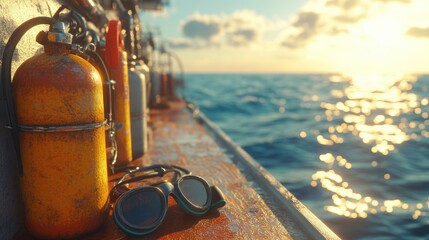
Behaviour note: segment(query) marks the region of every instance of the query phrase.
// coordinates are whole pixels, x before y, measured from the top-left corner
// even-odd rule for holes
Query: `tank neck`
[[[69,46],[65,44],[49,42],[44,45],[44,50],[46,54],[52,54],[61,55],[68,54],[69,52]]]

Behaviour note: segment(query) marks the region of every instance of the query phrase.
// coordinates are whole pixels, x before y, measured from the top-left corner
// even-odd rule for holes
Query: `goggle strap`
[[[187,169],[179,166],[166,164],[153,164],[155,165],[145,166],[146,167],[140,166],[128,166],[116,167],[114,168],[115,172],[115,173],[122,172],[135,172],[140,171],[138,172],[153,170],[155,171],[157,169],[162,168],[166,169],[175,170],[178,172],[180,172],[180,176],[182,173],[188,175],[192,173]]]
[[[119,182],[118,185],[122,185],[124,184],[131,183],[139,181],[150,178],[152,178],[165,175],[165,173],[155,172],[150,172],[137,176],[132,177],[129,179],[127,179]]]

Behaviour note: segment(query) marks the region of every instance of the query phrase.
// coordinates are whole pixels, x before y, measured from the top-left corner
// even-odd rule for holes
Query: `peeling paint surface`
[[[16,159],[9,131],[3,127],[5,122],[5,109],[2,107],[0,115],[0,173],[0,239],[11,239],[15,233],[23,224],[23,208],[20,196],[19,182],[19,178],[17,174]],[[0,23],[1,27],[0,36],[0,53],[2,56],[4,47],[14,29],[25,21],[38,16],[51,16],[50,12],[55,12],[59,5],[57,2],[50,0],[20,0],[10,1],[2,0],[0,3]],[[22,62],[31,57],[40,50],[41,46],[35,40],[36,34],[41,30],[46,30],[46,27],[37,27],[26,34],[18,45],[13,59],[12,70],[12,75]]]

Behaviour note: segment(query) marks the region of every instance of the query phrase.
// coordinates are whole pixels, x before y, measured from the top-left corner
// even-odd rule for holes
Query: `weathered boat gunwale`
[[[269,198],[274,198],[276,202],[286,209],[299,224],[308,235],[315,239],[341,239],[330,229],[288,190],[273,176],[242,148],[237,144],[224,132],[203,113],[199,109],[194,103],[188,102],[187,105],[188,110],[191,111],[193,117],[201,123],[211,134],[214,139],[223,147],[225,147],[228,153],[233,154],[233,159],[245,176],[251,180],[255,181],[262,189],[263,193],[259,192],[263,198],[265,194],[269,194]],[[279,215],[279,220],[285,225],[286,223]],[[272,211],[276,214],[276,210]]]

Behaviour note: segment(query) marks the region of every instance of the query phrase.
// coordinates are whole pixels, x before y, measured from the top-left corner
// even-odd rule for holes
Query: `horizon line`
[[[274,72],[268,72],[270,71],[264,72],[240,72],[230,71],[232,72],[227,71],[223,72],[205,71],[186,71],[185,74],[213,74],[213,75],[217,74],[222,75],[222,74],[241,75],[256,75],[260,74],[260,75],[264,74],[283,75],[346,75],[344,76],[350,75],[350,73],[340,72],[311,72],[313,71],[305,72],[298,72],[300,71],[294,72],[290,71],[280,72],[272,71]],[[429,75],[429,72],[417,72],[415,73],[402,73],[402,75]],[[387,75],[390,74],[396,74],[394,73],[379,73],[383,75],[385,74]],[[368,74],[372,74],[374,73],[370,73]],[[180,73],[175,73],[178,74]]]

